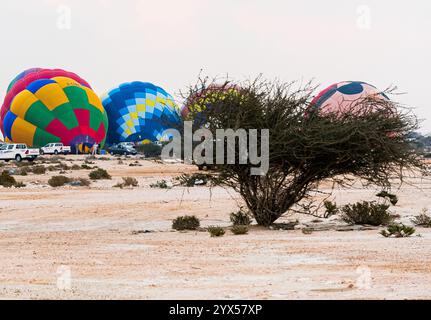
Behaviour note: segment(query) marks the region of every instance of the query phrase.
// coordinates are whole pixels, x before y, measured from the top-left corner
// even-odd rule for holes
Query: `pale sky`
[[[431,1],[419,0],[402,1],[386,0],[324,0],[122,0],[0,0],[1,63],[0,86],[0,97],[2,101],[8,84],[16,74],[30,67],[62,68],[76,73],[88,81],[99,95],[122,82],[138,80],[151,82],[162,87],[174,95],[195,81],[201,69],[208,76],[222,76],[227,74],[236,81],[249,79],[261,73],[268,78],[278,78],[285,81],[314,79],[323,88],[335,82],[350,80],[366,81],[382,89],[395,84],[405,95],[396,98],[401,102],[417,108],[416,113],[424,120],[421,132],[431,132],[431,110],[428,100],[431,89],[429,77],[431,73]]]

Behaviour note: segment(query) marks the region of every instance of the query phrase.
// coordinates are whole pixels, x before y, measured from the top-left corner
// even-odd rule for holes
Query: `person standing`
[[[97,153],[98,145],[96,142],[93,146],[92,151],[92,155],[96,155]]]

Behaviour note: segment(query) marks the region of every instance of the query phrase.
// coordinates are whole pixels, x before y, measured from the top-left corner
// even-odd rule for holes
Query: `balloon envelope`
[[[72,79],[80,84],[89,88],[91,88],[89,84],[83,79],[74,73],[70,72],[60,69],[51,69],[35,68],[31,68],[26,70],[22,72],[12,80],[8,87],[6,95],[2,106],[0,112],[0,127],[4,132],[3,121],[6,114],[9,110],[12,102],[16,95],[27,88],[32,82],[41,79],[51,79],[55,77],[66,77]]]
[[[4,134],[6,142],[25,143],[30,146],[40,147],[53,142],[61,142],[72,147],[73,153],[77,149],[86,150],[96,143],[103,145],[106,135],[108,122],[106,113],[97,95],[89,88],[80,84],[73,79],[65,77],[54,77],[50,79],[41,79],[33,81],[23,90],[15,96],[3,119]]]
[[[389,100],[386,94],[375,87],[367,83],[358,81],[344,81],[332,85],[321,92],[311,101],[311,108],[314,110],[318,110],[321,114],[336,113],[342,113],[350,111],[356,113],[360,113],[361,104],[359,103],[366,98]]]
[[[179,110],[172,96],[163,89],[150,83],[137,81],[129,83],[124,83],[110,91],[102,97],[102,103],[108,115],[109,123],[109,127],[107,139],[108,144],[123,142],[136,142],[161,141],[169,139],[169,136],[164,135],[164,130],[172,128],[178,128],[181,124],[181,119],[179,114]]]
[[[183,119],[189,121],[193,121],[195,125],[200,126],[204,125],[206,121],[206,117],[204,112],[207,108],[211,108],[214,102],[218,99],[223,99],[229,94],[233,94],[237,95],[240,94],[240,89],[237,85],[228,84],[223,85],[219,84],[211,84],[206,88],[200,91],[198,91],[190,95],[181,110],[181,115]]]

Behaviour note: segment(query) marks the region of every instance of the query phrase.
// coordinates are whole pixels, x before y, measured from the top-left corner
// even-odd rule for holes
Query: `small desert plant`
[[[84,178],[80,178],[73,180],[79,182],[80,186],[90,186],[91,182],[89,179]]]
[[[325,212],[323,216],[323,218],[328,218],[332,216],[337,214],[339,212],[339,208],[337,206],[335,202],[332,202],[328,200],[325,200],[324,202]]]
[[[179,230],[195,230],[200,226],[200,222],[198,218],[195,216],[189,216],[185,215],[187,216],[180,216],[173,220],[172,225],[172,229]]]
[[[89,170],[93,169],[94,168],[86,164],[82,164],[81,167],[82,169]]]
[[[118,159],[118,164],[121,165],[125,163],[120,159],[119,161]]]
[[[30,171],[31,173],[31,168],[29,167],[22,167],[21,169],[20,167],[19,174],[22,176],[27,176]]]
[[[48,184],[52,187],[59,187],[64,185],[72,181],[71,179],[65,176],[61,175],[57,176],[55,176],[51,177],[48,181]]]
[[[349,204],[342,207],[342,217],[344,221],[350,224],[355,224],[364,225],[364,224],[376,226],[382,225],[386,225],[392,222],[394,218],[388,210],[390,205],[382,204],[378,204],[374,202],[362,201],[364,202],[358,202],[354,204]]]
[[[149,187],[154,188],[168,189],[170,188],[166,180],[160,180],[155,183],[149,185],[151,186]]]
[[[138,182],[136,178],[130,177],[122,177],[124,186],[128,187],[129,186],[135,187],[138,186]]]
[[[308,235],[312,234],[313,233],[313,229],[309,228],[303,228],[302,231],[303,234]]]
[[[392,205],[396,205],[398,202],[398,197],[394,194],[392,194],[386,191],[382,191],[375,195],[378,197],[385,198],[383,199],[388,199],[389,201]]]
[[[27,186],[22,182],[16,182],[14,186],[16,188],[21,188]]]
[[[5,187],[9,188],[15,185],[16,183],[16,181],[14,177],[10,175],[11,174],[7,171],[3,171],[0,176],[0,185],[4,186]]]
[[[415,233],[415,228],[414,228],[410,226],[405,226],[404,224],[400,223],[396,223],[394,224],[390,224],[387,228],[386,230],[382,230],[380,233],[385,237],[390,237],[392,236],[398,238],[405,237],[409,237],[413,234]]]
[[[180,185],[188,187],[193,187],[196,185],[206,185],[209,181],[211,179],[211,175],[207,174],[197,173],[193,173],[195,174],[184,174],[180,176],[175,178],[179,183]]]
[[[122,188],[130,186],[134,187],[138,186],[138,182],[135,178],[131,177],[122,177],[123,181],[122,183],[118,183],[113,186],[113,187]]]
[[[239,225],[250,225],[252,221],[250,214],[248,212],[244,212],[240,210],[241,211],[236,212],[232,212],[230,215],[230,220],[234,226]]]
[[[248,225],[233,225],[231,229],[232,233],[236,235],[240,235],[247,234],[249,230],[249,229]]]
[[[429,215],[428,214],[428,210],[424,208],[421,213],[420,215],[415,216],[412,220],[413,223],[417,226],[419,226],[427,228],[431,228],[431,216]]]
[[[103,169],[99,168],[89,173],[89,175],[90,179],[94,180],[111,179],[111,177],[107,171]]]
[[[220,237],[224,235],[225,234],[225,230],[221,227],[217,226],[209,226],[207,229],[211,236],[212,237]]]
[[[32,167],[32,172],[35,174],[45,174],[47,169],[46,170],[45,166],[41,165],[36,165]]]
[[[81,170],[82,168],[82,166],[77,165],[79,164],[74,164],[69,168],[72,170]]]
[[[59,168],[59,169],[64,171],[72,169],[66,164],[61,162],[56,166]]]

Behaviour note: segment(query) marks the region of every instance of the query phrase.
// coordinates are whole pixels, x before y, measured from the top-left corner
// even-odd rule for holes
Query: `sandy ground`
[[[14,176],[28,185],[20,189],[0,187],[0,298],[7,299],[251,299],[431,299],[431,229],[417,228],[417,236],[400,239],[388,239],[379,235],[379,227],[361,231],[316,231],[311,234],[303,234],[301,230],[270,230],[254,226],[247,235],[236,236],[228,231],[223,238],[212,238],[204,231],[175,232],[171,230],[171,220],[180,215],[193,214],[199,217],[203,227],[210,225],[229,226],[229,212],[235,211],[242,200],[231,190],[202,187],[187,188],[177,187],[167,190],[149,188],[150,184],[163,178],[169,180],[183,172],[192,172],[196,168],[179,164],[164,165],[138,159],[140,166],[128,166],[137,159],[125,159],[121,165],[113,158],[109,160],[97,160],[95,165],[107,169],[112,176],[112,180],[94,182],[90,187],[50,187],[45,183],[53,173],[42,175]],[[408,180],[416,186],[406,185],[396,192],[401,200],[392,210],[401,216],[401,221],[407,223],[425,207],[431,208],[431,182],[415,178]],[[338,204],[373,199],[376,191],[358,187],[347,190],[336,190],[335,197]],[[139,180],[139,187],[128,189],[112,188],[123,176],[133,176]],[[313,217],[295,215],[286,217],[281,221],[299,220],[302,225],[312,223]],[[66,172],[69,177],[88,177],[89,170]],[[66,163],[83,163],[83,156],[68,156]],[[315,225],[340,224],[335,216],[330,221],[314,222]]]

